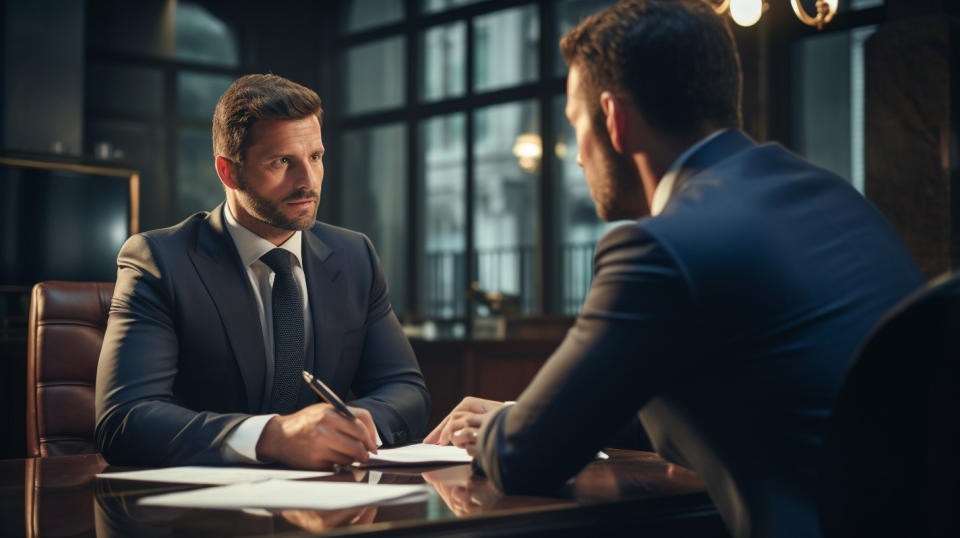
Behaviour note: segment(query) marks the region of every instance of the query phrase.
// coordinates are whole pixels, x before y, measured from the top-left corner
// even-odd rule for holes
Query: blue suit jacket
[[[256,301],[236,248],[223,222],[223,203],[210,213],[198,213],[174,227],[135,235],[126,242],[118,257],[118,276],[98,367],[96,389],[97,447],[111,463],[133,465],[172,465],[222,463],[221,447],[228,434],[245,418],[265,411],[264,392],[266,367],[265,350]],[[422,434],[428,415],[429,398],[415,356],[393,313],[379,261],[369,240],[361,234],[318,222],[303,234],[302,253],[314,334],[304,367],[342,396],[358,396],[351,404],[369,410],[385,445],[408,442]],[[311,389],[300,385],[300,406],[319,401]]]
[[[660,215],[611,230],[601,241],[595,253],[594,280],[574,328],[514,405],[497,413],[481,433],[481,453],[475,462],[508,493],[554,489],[585,465],[614,433],[638,416],[660,455],[697,471],[734,536],[818,536],[815,506],[816,458],[830,410],[855,349],[881,315],[924,281],[891,224],[866,200],[839,177],[806,162],[776,145],[756,145],[739,131],[727,131],[704,145],[684,163],[668,204]]]

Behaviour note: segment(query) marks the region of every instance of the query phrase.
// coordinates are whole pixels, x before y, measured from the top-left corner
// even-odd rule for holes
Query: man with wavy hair
[[[464,446],[475,454],[475,467],[508,493],[543,492],[557,488],[617,437],[638,442],[645,430],[660,456],[696,470],[734,536],[818,536],[815,491],[817,453],[831,409],[855,349],[882,314],[924,281],[891,224],[842,178],[809,163],[774,144],[758,145],[740,131],[741,74],[737,50],[728,26],[707,3],[697,0],[625,0],[587,19],[564,36],[560,45],[568,66],[566,115],[576,132],[580,163],[600,218],[635,220],[608,233],[597,246],[592,284],[577,322],[514,406],[468,397],[425,440]]]

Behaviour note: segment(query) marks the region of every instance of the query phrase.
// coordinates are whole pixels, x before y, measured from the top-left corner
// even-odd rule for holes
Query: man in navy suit
[[[476,455],[474,465],[508,493],[554,490],[580,469],[617,434],[646,432],[662,457],[695,469],[734,536],[818,536],[815,502],[816,460],[832,405],[856,347],[885,312],[924,281],[891,224],[842,178],[802,160],[776,144],[757,145],[739,130],[741,86],[739,59],[730,30],[709,5],[699,0],[625,1],[589,18],[565,35],[560,45],[569,67],[566,114],[576,131],[580,163],[600,218],[637,220],[609,232],[596,247],[593,284],[572,330],[513,406],[467,397],[426,440],[465,446]]]
[[[393,312],[378,257],[366,236],[315,221],[323,176],[320,98],[311,90],[276,75],[247,75],[235,81],[219,100],[213,120],[215,166],[227,198],[211,212],[199,212],[178,225],[133,236],[125,243],[118,257],[118,276],[98,367],[96,389],[96,445],[110,463],[130,465],[166,465],[277,462],[300,468],[322,468],[366,460],[378,443],[399,444],[417,438],[426,426],[429,398],[415,357]],[[353,393],[351,421],[323,402],[300,379],[304,369],[343,396]]]

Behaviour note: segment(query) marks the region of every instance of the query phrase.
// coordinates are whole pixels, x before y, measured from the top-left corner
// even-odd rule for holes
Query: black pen
[[[302,374],[304,379],[311,388],[324,400],[332,406],[342,415],[350,419],[356,419],[356,417],[335,393],[321,381],[308,372],[304,370]]]

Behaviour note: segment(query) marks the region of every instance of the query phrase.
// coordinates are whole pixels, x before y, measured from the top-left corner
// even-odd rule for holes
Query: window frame
[[[475,231],[475,112],[485,107],[513,102],[534,101],[539,110],[539,128],[543,148],[553,148],[556,142],[553,98],[565,95],[566,75],[555,75],[554,66],[559,50],[553,38],[555,31],[555,8],[553,0],[489,0],[431,13],[421,13],[419,0],[404,0],[405,14],[402,21],[335,37],[332,54],[339,60],[348,48],[400,35],[406,39],[405,66],[406,77],[404,105],[397,108],[347,116],[333,106],[327,110],[330,130],[340,137],[344,132],[396,123],[405,124],[407,140],[406,206],[410,224],[407,234],[407,307],[406,318],[410,320],[431,319],[423,315],[420,275],[425,247],[420,240],[424,235],[424,218],[420,196],[423,191],[422,141],[420,137],[420,125],[426,120],[457,113],[465,114],[464,138],[465,152],[465,252],[470,262],[465,264],[465,283],[477,282]],[[496,12],[524,6],[534,6],[539,20],[538,69],[536,81],[488,91],[475,91],[475,19]],[[423,35],[431,29],[461,21],[465,26],[465,70],[464,91],[461,96],[426,100],[422,96],[423,65],[421,55]],[[552,315],[560,309],[559,288],[554,289],[558,275],[550,267],[557,239],[552,224],[554,217],[554,176],[557,163],[544,151],[537,179],[537,200],[534,290],[535,316]],[[468,337],[475,317],[475,300],[467,298],[465,316],[442,319],[449,323],[465,322]],[[326,90],[332,102],[340,103],[343,89],[337,86],[343,72],[338,70],[335,83],[328,83]],[[334,174],[342,168],[342,162],[328,164]],[[341,203],[337,203],[336,221],[340,222]],[[339,11],[332,19],[339,21]]]

